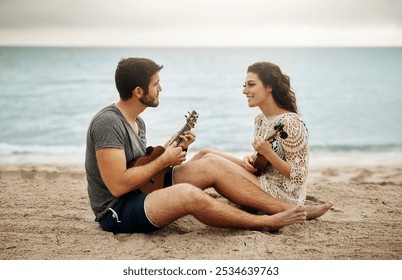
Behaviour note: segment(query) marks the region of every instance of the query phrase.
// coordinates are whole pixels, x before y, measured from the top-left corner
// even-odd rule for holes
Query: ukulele
[[[184,135],[185,132],[191,130],[195,125],[198,118],[197,112],[193,110],[187,117],[186,115],[186,122],[182,129],[178,132],[163,146],[147,147],[145,155],[137,159],[133,160],[128,163],[128,168],[144,165],[154,160],[163,154],[167,147],[176,142],[177,145],[179,145],[182,139],[180,136]],[[162,189],[164,185],[164,178],[166,173],[170,167],[166,167],[160,171],[152,178],[148,181],[142,184],[139,190],[145,193],[149,193],[153,191],[158,189]]]
[[[254,173],[256,176],[260,176],[266,172],[268,168],[271,164],[264,156],[258,153],[257,153],[252,163],[253,167],[257,169]],[[284,126],[283,124],[279,123],[275,125],[272,131],[266,133],[264,139],[272,144],[275,139],[279,133],[280,138],[285,140],[288,136],[287,132],[283,130]]]

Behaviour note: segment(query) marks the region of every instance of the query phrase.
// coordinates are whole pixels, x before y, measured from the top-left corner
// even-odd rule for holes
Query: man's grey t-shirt
[[[87,137],[85,163],[86,174],[88,185],[88,193],[91,207],[96,217],[96,221],[99,221],[105,214],[109,208],[119,200],[113,196],[106,186],[101,177],[96,158],[96,151],[103,148],[116,148],[124,150],[126,158],[126,164],[133,160],[145,155],[146,147],[146,130],[144,121],[138,116],[136,120],[140,132],[136,134],[127,120],[116,106],[113,104],[106,107],[96,114],[90,124],[87,133]]]

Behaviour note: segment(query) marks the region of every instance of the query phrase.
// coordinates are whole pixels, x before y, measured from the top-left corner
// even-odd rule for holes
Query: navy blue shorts
[[[120,197],[117,203],[108,209],[108,211],[105,215],[99,222],[103,230],[115,233],[150,233],[160,228],[159,227],[151,223],[148,218],[145,211],[144,204],[147,194],[137,190],[135,190]],[[173,173],[171,168],[166,174],[165,177],[164,188],[173,185]]]

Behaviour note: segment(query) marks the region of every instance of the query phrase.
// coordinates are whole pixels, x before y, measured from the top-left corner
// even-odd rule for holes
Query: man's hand
[[[160,156],[160,160],[163,160],[166,166],[174,166],[182,164],[186,159],[186,157],[187,153],[183,151],[181,147],[179,146],[174,142],[169,146],[166,149],[164,153]]]
[[[190,145],[194,142],[196,137],[194,133],[190,131],[187,131],[184,133],[185,134],[179,137],[182,139],[179,145],[183,150],[184,150],[188,149],[189,145]]]

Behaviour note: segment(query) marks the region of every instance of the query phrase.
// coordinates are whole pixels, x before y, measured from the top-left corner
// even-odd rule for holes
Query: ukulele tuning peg
[[[274,130],[282,130],[284,126],[283,124],[279,123],[274,126]]]

